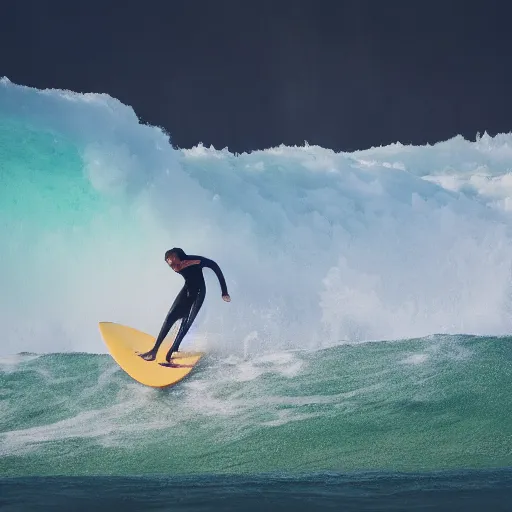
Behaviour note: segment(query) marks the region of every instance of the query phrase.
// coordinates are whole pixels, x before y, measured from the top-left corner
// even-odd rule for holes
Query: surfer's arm
[[[219,266],[216,262],[212,260],[207,258],[201,257],[201,263],[203,267],[207,267],[213,270],[218,278],[222,293],[222,297],[228,296],[227,285],[222,271]]]

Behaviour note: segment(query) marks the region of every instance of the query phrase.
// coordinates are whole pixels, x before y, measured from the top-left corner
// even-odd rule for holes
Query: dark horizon
[[[116,8],[114,3],[92,1],[85,4],[55,3],[48,5],[22,0],[4,7],[0,23],[0,74],[19,84],[33,87],[68,89],[79,92],[106,93],[133,107],[140,120],[166,129],[174,146],[189,147],[201,143],[240,152],[280,145],[316,144],[338,151],[350,151],[397,142],[417,144],[434,143],[460,134],[473,141],[478,132],[493,134],[512,131],[512,71],[509,64],[512,51],[512,33],[508,26],[512,9],[504,2],[469,3],[461,2],[419,4],[403,1],[381,3],[364,1],[314,2],[196,2],[188,7],[176,2],[129,3]]]

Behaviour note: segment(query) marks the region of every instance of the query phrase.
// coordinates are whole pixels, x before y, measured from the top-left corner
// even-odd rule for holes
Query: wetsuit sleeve
[[[208,267],[214,271],[219,281],[221,288],[223,296],[228,294],[226,283],[224,276],[218,264],[214,261],[204,257],[200,257],[202,267]]]

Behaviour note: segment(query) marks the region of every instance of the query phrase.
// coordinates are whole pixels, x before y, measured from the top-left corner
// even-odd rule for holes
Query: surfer
[[[173,352],[177,351],[182,341],[196,317],[203,303],[207,291],[202,269],[206,267],[214,271],[220,283],[223,300],[227,302],[231,301],[223,274],[217,263],[210,259],[200,256],[188,255],[180,248],[172,248],[165,253],[165,260],[172,269],[184,277],[185,283],[168,312],[154,346],[150,351],[138,355],[147,361],[151,361],[155,359],[159,348],[172,326],[177,320],[182,319],[181,325],[174,341],[166,356],[167,363],[159,363],[164,366],[179,366],[172,363],[171,358]]]

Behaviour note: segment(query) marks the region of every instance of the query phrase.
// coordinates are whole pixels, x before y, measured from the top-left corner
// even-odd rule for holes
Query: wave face
[[[122,371],[108,355],[67,353],[38,355],[22,354],[0,360],[1,413],[0,418],[0,476],[62,475],[199,474],[254,474],[374,471],[428,472],[464,468],[489,468],[512,467],[510,405],[512,351],[510,338],[441,335],[393,342],[360,343],[310,351],[285,350],[243,358],[208,355],[185,381],[168,391],[142,387]]]
[[[338,153],[318,147],[281,147],[240,155],[201,146],[190,149],[175,149],[162,129],[141,124],[131,108],[108,96],[22,87],[3,79],[0,83],[0,220],[1,353],[106,352],[96,327],[99,320],[117,321],[155,334],[182,282],[162,261],[165,250],[174,246],[215,259],[224,271],[233,301],[225,305],[214,275],[207,270],[208,298],[195,326],[183,347],[195,345],[225,354],[273,349],[329,347],[344,341],[385,340],[425,336],[434,333],[502,335],[511,331],[511,262],[512,135],[482,136],[472,143],[459,137],[431,146],[416,147],[399,144],[351,153]]]

